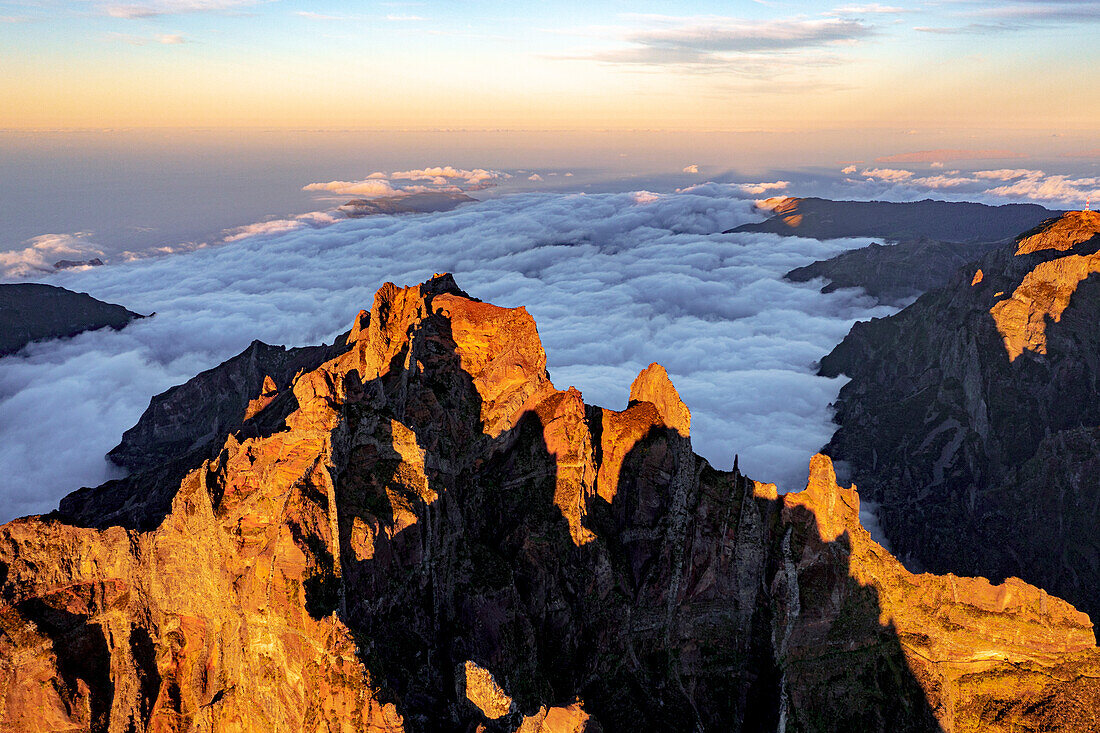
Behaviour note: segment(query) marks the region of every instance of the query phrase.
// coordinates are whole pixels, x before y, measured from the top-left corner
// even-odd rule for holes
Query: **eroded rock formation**
[[[1091,212],[1072,212],[1047,222],[958,273],[946,287],[926,294],[894,317],[859,324],[822,363],[822,373],[853,377],[840,393],[836,418],[840,427],[825,452],[849,464],[854,480],[880,504],[880,520],[893,549],[908,563],[934,571],[981,575],[996,579],[1015,575],[1065,598],[1094,615],[1100,611],[1100,499],[1097,444],[1100,413],[1100,217]]]
[[[140,487],[156,466],[133,474],[126,493],[117,484],[85,491],[53,515],[16,520],[0,528],[0,730],[185,731],[515,731],[552,733],[639,730],[1095,730],[1100,699],[1100,659],[1087,615],[1025,583],[910,574],[858,524],[859,495],[837,485],[829,458],[816,456],[805,492],[778,497],[773,486],[714,469],[690,450],[690,414],[659,365],[639,374],[623,412],[586,405],[577,389],[559,390],[550,381],[534,322],[525,311],[483,304],[463,294],[447,275],[415,287],[385,286],[327,360],[286,380],[265,368],[232,399],[241,419],[220,422],[220,449],[183,475],[166,503]],[[276,418],[261,432],[247,427],[270,410]],[[196,461],[195,447],[183,441],[179,461]],[[142,421],[163,420],[154,409]]]

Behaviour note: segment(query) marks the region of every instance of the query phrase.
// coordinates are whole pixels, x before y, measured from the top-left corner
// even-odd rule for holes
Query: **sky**
[[[1099,117],[1100,3],[1095,0],[808,2],[801,0],[709,1],[533,0],[349,2],[314,0],[0,0],[0,128],[25,130],[136,127],[435,129],[764,131],[798,133],[836,129],[857,138],[871,128],[953,131],[996,130],[1025,134],[1096,133]]]

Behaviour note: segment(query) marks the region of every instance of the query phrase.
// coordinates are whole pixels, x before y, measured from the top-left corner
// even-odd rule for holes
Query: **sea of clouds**
[[[870,243],[869,239],[821,241],[756,234],[720,234],[724,230],[762,217],[753,207],[754,188],[709,184],[670,194],[635,193],[595,194],[532,193],[508,195],[441,213],[330,221],[318,216],[287,227],[256,227],[224,243],[188,252],[54,275],[46,281],[157,316],[138,321],[122,330],[87,333],[69,340],[33,344],[18,356],[0,359],[0,520],[53,509],[64,494],[83,485],[95,485],[114,474],[103,456],[144,411],[150,397],[242,351],[253,339],[296,346],[333,340],[387,280],[406,286],[447,270],[470,295],[504,306],[526,306],[538,323],[555,386],[580,388],[589,403],[625,408],[631,380],[651,361],[663,363],[692,413],[695,450],[719,467],[729,467],[738,453],[742,471],[788,490],[802,488],[810,457],[833,432],[829,407],[843,381],[814,376],[814,363],[844,337],[854,320],[893,313],[854,289],[822,295],[819,283],[794,284],[781,279],[786,270]]]

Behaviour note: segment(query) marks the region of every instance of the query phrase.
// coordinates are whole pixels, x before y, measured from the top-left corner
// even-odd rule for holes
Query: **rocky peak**
[[[826,542],[832,542],[846,532],[852,532],[857,528],[861,528],[859,517],[860,499],[855,487],[844,489],[837,484],[836,476],[831,459],[823,454],[816,454],[811,458],[809,478],[806,489],[801,492],[783,495],[784,510],[789,512],[795,507],[800,507],[812,513],[815,517],[820,539]]]
[[[636,378],[632,384],[628,403],[648,402],[654,405],[664,425],[677,431],[686,438],[690,433],[691,415],[668,376],[664,367],[656,363],[650,363]]]
[[[283,416],[271,429],[222,428],[218,453],[182,475],[153,526],[77,526],[67,514],[19,520],[0,527],[0,730],[95,730],[385,731],[478,730],[500,733],[595,733],[600,730],[936,730],[1087,729],[1100,702],[1100,653],[1090,644],[1088,618],[1031,585],[909,573],[859,527],[856,490],[838,487],[828,458],[814,457],[806,491],[780,499],[772,486],[713,468],[690,450],[689,413],[659,365],[642,371],[622,412],[585,405],[579,390],[554,390],[534,323],[524,309],[501,308],[466,297],[444,276],[412,288],[382,287],[369,313],[360,313],[342,349],[306,371],[263,370],[230,401],[235,415],[273,383],[279,396],[248,422]],[[82,515],[130,516],[119,509],[151,502],[146,473],[134,474],[129,492],[93,490],[81,496]],[[205,394],[186,384],[174,394]]]
[[[1084,210],[1066,212],[1061,216],[1048,219],[1036,227],[1020,235],[1016,241],[1016,255],[1029,254],[1045,250],[1068,251],[1100,234],[1100,212]]]

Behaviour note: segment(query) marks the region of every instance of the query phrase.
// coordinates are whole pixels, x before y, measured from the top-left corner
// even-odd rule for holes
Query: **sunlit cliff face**
[[[336,357],[284,380],[264,379],[260,391],[272,400],[251,415],[175,486],[147,486],[154,472],[131,476],[129,494],[108,486],[76,495],[52,520],[32,518],[0,526],[0,707],[17,730],[40,724],[113,730],[132,724],[151,730],[187,730],[211,718],[243,730],[314,730],[318,725],[387,732],[489,724],[510,732],[573,733],[630,722],[668,730],[725,729],[759,718],[823,730],[854,729],[870,714],[877,729],[1008,730],[1056,721],[1067,730],[1085,730],[1100,693],[1100,659],[1087,616],[1015,578],[995,587],[983,579],[910,574],[860,526],[858,492],[839,487],[829,458],[813,456],[806,490],[780,497],[767,485],[712,468],[690,450],[690,414],[661,366],[651,364],[636,378],[624,412],[585,405],[579,390],[554,388],[533,321],[523,308],[504,308],[470,299],[445,275],[416,286],[380,288],[369,311],[360,311]],[[168,502],[147,527],[135,527],[125,515],[167,488]]]
[[[1058,323],[1081,282],[1093,274],[1100,272],[1100,251],[1087,254],[1068,254],[1037,263],[1033,269],[1025,274],[1011,295],[996,302],[989,310],[1004,341],[1009,360],[1013,361],[1026,350],[1046,354],[1046,331],[1048,323]],[[1016,256],[1068,252],[1081,245],[1085,245],[1100,235],[1100,212],[1086,211],[1072,211],[1022,236],[1017,243]]]

